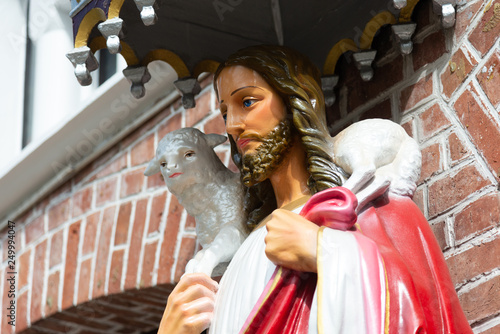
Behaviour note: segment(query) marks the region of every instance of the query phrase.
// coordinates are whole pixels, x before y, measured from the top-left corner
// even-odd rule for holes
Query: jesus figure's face
[[[233,66],[223,69],[217,79],[218,96],[221,112],[226,122],[226,131],[236,143],[238,151],[242,156],[242,180],[248,186],[260,182],[267,178],[273,170],[279,166],[291,144],[290,122],[286,120],[286,107],[281,98],[276,92],[257,72],[242,66]]]

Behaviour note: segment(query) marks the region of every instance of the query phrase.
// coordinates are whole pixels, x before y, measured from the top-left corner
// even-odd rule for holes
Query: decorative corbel
[[[140,9],[141,13],[141,18],[143,22],[146,26],[154,25],[157,21],[157,16],[155,10],[159,9],[157,3],[156,5],[156,0],[134,0],[139,11]]]
[[[74,67],[74,71],[75,75],[79,82],[83,86],[89,86],[92,82],[92,78],[90,72],[96,70],[99,66],[98,62],[94,55],[88,46],[81,46],[83,47],[76,48],[66,54],[66,57],[70,60]]]
[[[150,80],[151,76],[146,66],[129,66],[122,71],[124,75],[131,83],[131,94],[137,99],[142,98],[145,94],[145,89],[144,84]]]
[[[396,24],[391,26],[394,36],[395,36],[395,40],[399,45],[400,50],[402,54],[407,55],[411,53],[413,48],[413,44],[411,38],[415,31],[416,27],[416,23],[404,23],[402,24]]]
[[[441,24],[444,29],[450,28],[454,26],[455,22],[456,12],[455,13],[456,0],[433,0],[433,10],[437,15],[441,15]]]
[[[196,107],[195,99],[195,95],[199,93],[201,90],[199,83],[196,78],[190,77],[185,77],[174,81],[174,86],[178,89],[182,96],[182,104],[185,109],[190,109]]]
[[[393,4],[396,9],[400,9],[404,8],[407,4],[407,0],[393,0]]]
[[[120,38],[123,38],[123,30],[122,32],[123,25],[123,21],[120,17],[115,17],[99,24],[98,28],[101,33],[106,39],[106,44],[108,49],[111,54],[116,54],[121,51],[121,47]]]
[[[322,89],[324,94],[325,100],[325,104],[329,107],[333,105],[336,99],[334,89],[338,83],[339,77],[338,75],[328,75],[330,76],[325,76],[321,77],[321,79]]]
[[[353,58],[355,62],[356,66],[360,72],[361,78],[365,81],[369,81],[373,78],[374,72],[372,66],[374,60],[377,52],[376,50],[363,50],[358,52],[353,53]]]

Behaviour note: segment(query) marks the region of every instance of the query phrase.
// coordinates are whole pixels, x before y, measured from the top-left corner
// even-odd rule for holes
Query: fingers
[[[205,287],[215,293],[218,289],[218,283],[210,278],[209,276],[203,273],[193,273],[191,274],[185,274],[180,280],[172,292],[181,292],[185,290],[194,285],[200,285]]]

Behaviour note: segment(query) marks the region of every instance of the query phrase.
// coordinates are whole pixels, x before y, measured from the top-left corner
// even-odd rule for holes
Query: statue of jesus
[[[221,64],[215,75],[214,86],[231,144],[233,160],[241,172],[241,180],[247,188],[246,206],[252,231],[233,258],[219,284],[204,274],[184,275],[169,297],[158,333],[200,333],[209,327],[209,333],[225,334],[230,333],[472,333],[461,308],[440,249],[427,222],[416,205],[407,197],[384,194],[358,213],[357,224],[341,229],[320,226],[309,220],[301,212],[308,201],[322,204],[322,194],[328,192],[345,199],[356,197],[341,186],[347,174],[331,160],[332,151],[318,69],[305,57],[289,48],[273,46],[255,46],[238,51]],[[281,268],[292,269],[304,281],[313,279],[303,296],[294,300],[283,316],[283,294],[288,293],[291,284],[286,279],[277,285]],[[286,319],[284,327],[278,328],[264,319],[279,317]],[[337,204],[324,203],[333,211],[338,210]],[[292,329],[288,318],[296,318]],[[294,305],[301,301],[300,311]],[[311,273],[307,277],[299,273]]]

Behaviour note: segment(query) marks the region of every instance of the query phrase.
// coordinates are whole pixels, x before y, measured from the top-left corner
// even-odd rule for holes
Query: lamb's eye
[[[186,152],[184,156],[187,157],[191,157],[195,155],[195,152],[193,151],[190,151]]]
[[[165,167],[167,166],[167,163],[165,162],[163,162],[159,165],[164,168]]]

